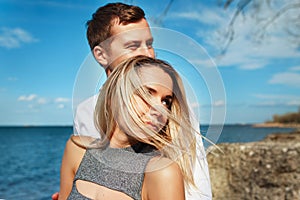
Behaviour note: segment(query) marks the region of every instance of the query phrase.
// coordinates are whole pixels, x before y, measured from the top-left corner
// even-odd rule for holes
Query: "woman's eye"
[[[145,90],[146,90],[148,94],[152,95],[156,92],[151,88],[146,87]]]
[[[166,100],[162,100],[162,104],[167,108],[170,109],[172,104],[172,100],[170,99],[164,99]]]

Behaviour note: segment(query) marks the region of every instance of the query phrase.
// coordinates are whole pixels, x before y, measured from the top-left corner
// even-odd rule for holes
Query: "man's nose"
[[[153,58],[155,57],[154,50],[153,48],[146,47],[142,47],[140,51],[140,54],[146,56]]]

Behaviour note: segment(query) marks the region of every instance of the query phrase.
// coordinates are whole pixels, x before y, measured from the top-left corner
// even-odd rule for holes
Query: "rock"
[[[214,200],[235,199],[256,199],[277,200],[288,199],[295,200],[300,199],[300,132],[288,134],[274,134],[270,135],[265,139],[259,142],[243,143],[223,143],[217,145],[223,152],[214,147],[210,147],[207,157],[210,171],[210,175]]]

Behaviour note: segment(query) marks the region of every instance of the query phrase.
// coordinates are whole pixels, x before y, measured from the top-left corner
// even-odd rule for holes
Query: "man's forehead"
[[[152,40],[152,35],[150,34],[145,33],[145,29],[134,29],[129,31],[123,32],[113,36],[113,40],[118,40],[118,41],[126,43],[130,41],[145,41]]]
[[[143,19],[138,22],[125,24],[114,24],[111,28],[111,33],[113,37],[136,37],[141,34],[148,35],[152,36],[150,30],[149,26],[146,20],[144,19]]]
[[[152,36],[149,30],[149,29],[144,28],[142,29],[134,29],[121,32],[112,36],[113,39],[117,39],[122,41],[135,40],[147,40],[152,39]]]

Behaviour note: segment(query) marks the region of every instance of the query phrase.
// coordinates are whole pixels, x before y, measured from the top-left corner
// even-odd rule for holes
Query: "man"
[[[153,40],[148,23],[144,17],[145,15],[143,10],[138,7],[119,3],[113,3],[99,8],[93,15],[92,19],[87,22],[88,29],[87,30],[87,36],[90,47],[97,62],[105,69],[107,76],[108,76],[114,68],[121,60],[138,55],[145,55],[151,57],[155,57],[154,50],[152,46]],[[78,105],[74,122],[74,134],[86,135],[90,136],[99,137],[99,134],[94,125],[93,118],[94,107],[97,96],[95,96]]]
[[[108,77],[119,62],[130,57],[140,55],[145,55],[153,58],[155,55],[154,50],[152,45],[153,41],[152,35],[143,10],[136,6],[127,5],[122,3],[111,3],[99,8],[93,15],[91,20],[87,21],[87,36],[90,47],[97,62],[105,69],[107,75]],[[200,159],[199,158],[194,171],[195,183],[199,190],[186,195],[187,200],[211,199],[211,189],[207,163],[201,138],[200,137],[196,140],[201,144],[198,148],[198,150],[202,155]],[[81,103],[77,108],[74,123],[74,134],[91,136],[97,138],[99,134],[94,125],[93,116],[96,101],[97,97],[92,97]],[[52,196],[54,200],[58,198],[58,194],[57,193]]]

